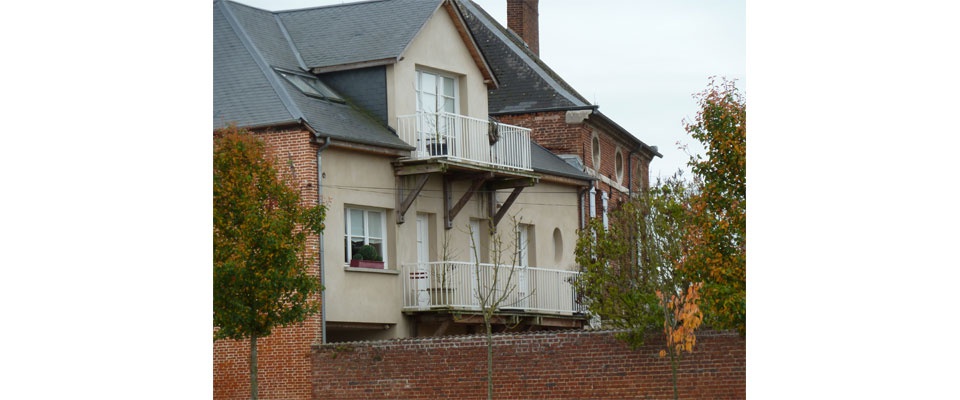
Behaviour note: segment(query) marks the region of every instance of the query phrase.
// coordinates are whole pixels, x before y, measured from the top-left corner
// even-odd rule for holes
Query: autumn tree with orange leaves
[[[258,399],[257,366],[257,338],[269,336],[273,328],[304,321],[306,317],[318,311],[317,295],[321,289],[317,278],[308,274],[310,259],[305,253],[306,240],[310,234],[319,234],[324,228],[325,207],[321,204],[312,206],[302,205],[294,175],[279,172],[261,140],[251,134],[231,126],[215,132],[213,162],[213,225],[214,339],[250,339],[250,374],[252,399]]]
[[[706,156],[692,156],[689,164],[694,174],[693,181],[684,180],[680,173],[657,183],[648,191],[612,212],[610,226],[605,229],[599,220],[593,220],[579,235],[576,253],[582,272],[578,282],[578,288],[591,313],[601,318],[605,326],[622,330],[618,337],[635,348],[643,344],[646,335],[660,331],[666,338],[666,348],[660,352],[661,357],[670,357],[673,373],[674,397],[678,398],[677,383],[677,365],[683,353],[693,351],[698,327],[704,325],[716,329],[735,329],[745,336],[746,305],[745,298],[745,215],[746,211],[745,162],[746,115],[744,97],[732,81],[711,81],[707,89],[696,96],[701,106],[695,120],[683,125],[693,138],[701,142],[706,150]]]
[[[746,335],[746,185],[745,180],[746,158],[746,107],[744,94],[736,88],[734,81],[724,79],[718,83],[712,78],[708,88],[697,96],[701,108],[694,121],[685,125],[687,132],[702,144],[706,151],[706,156],[692,155],[689,164],[696,179],[697,193],[690,198],[690,217],[687,234],[687,251],[683,272],[689,281],[702,282],[700,306],[704,314],[704,324],[716,329],[736,329],[742,335]]]
[[[577,286],[592,314],[600,317],[604,326],[622,330],[616,335],[634,348],[642,346],[647,335],[662,332],[666,337],[666,347],[661,353],[661,357],[669,357],[673,374],[674,393],[677,398],[677,367],[683,352],[691,352],[696,342],[695,332],[703,319],[698,307],[700,283],[688,281],[680,270],[683,265],[688,224],[690,187],[678,174],[657,184],[637,198],[625,203],[611,213],[610,226],[605,229],[600,220],[593,220],[579,235],[576,254],[582,272]]]

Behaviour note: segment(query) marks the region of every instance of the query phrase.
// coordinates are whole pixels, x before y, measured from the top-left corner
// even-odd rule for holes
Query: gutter
[[[558,111],[567,111],[590,110],[597,110],[599,106],[593,105],[589,105],[585,106],[556,107],[536,109],[522,110],[507,111],[489,112],[488,114],[493,116],[500,115],[513,115],[531,113],[549,112]]]
[[[324,239],[324,235],[321,231],[319,238],[319,265],[320,283],[322,288],[321,293],[321,344],[327,344],[326,319],[326,290],[325,286]],[[317,189],[318,191],[318,204],[321,204],[323,200],[323,185],[322,181],[323,177],[321,153],[331,144],[332,138],[328,136],[324,138],[324,143],[317,149],[316,156],[317,161],[318,181]],[[320,139],[319,135],[314,137]]]

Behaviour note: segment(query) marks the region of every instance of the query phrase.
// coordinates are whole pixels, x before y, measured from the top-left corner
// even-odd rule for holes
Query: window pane
[[[368,211],[367,213],[368,217],[368,226],[369,232],[368,236],[371,238],[382,238],[382,227],[381,223],[382,219],[382,215],[380,212],[376,212]]]
[[[453,98],[444,97],[443,100],[443,111],[450,113],[454,113],[455,111],[455,103]]]
[[[429,93],[433,94],[437,93],[436,86],[437,84],[435,75],[427,73],[422,73],[421,78],[421,91],[425,93]]]
[[[425,94],[421,96],[422,110],[429,113],[435,113],[437,110],[437,96],[432,94]]]
[[[365,233],[363,225],[363,212],[359,210],[348,210],[350,214],[350,229],[351,229],[348,233],[352,235],[364,235]]]
[[[442,90],[443,95],[450,97],[454,97],[454,79],[447,77],[442,77],[443,87],[443,92]]]
[[[364,239],[361,237],[353,237],[352,236],[350,246],[351,244],[351,255],[354,255],[358,253],[360,246],[361,248],[364,244]]]
[[[380,240],[371,239],[368,244],[375,248],[378,254],[382,259],[384,254],[383,252],[383,248],[382,243]]]

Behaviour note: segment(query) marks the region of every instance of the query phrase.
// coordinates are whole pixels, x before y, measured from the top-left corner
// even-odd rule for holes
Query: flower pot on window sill
[[[350,261],[350,267],[355,268],[363,268],[380,269],[384,269],[384,261],[360,260],[354,259]]]

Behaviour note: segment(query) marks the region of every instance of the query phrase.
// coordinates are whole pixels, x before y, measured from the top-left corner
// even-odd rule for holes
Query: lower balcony
[[[574,282],[579,272],[529,267],[498,266],[491,264],[448,261],[437,262],[405,264],[401,266],[401,275],[403,282],[403,311],[408,313],[445,311],[454,312],[477,313],[481,311],[481,297],[503,298],[496,312],[517,315],[543,315],[586,319],[584,306],[580,304]]]

